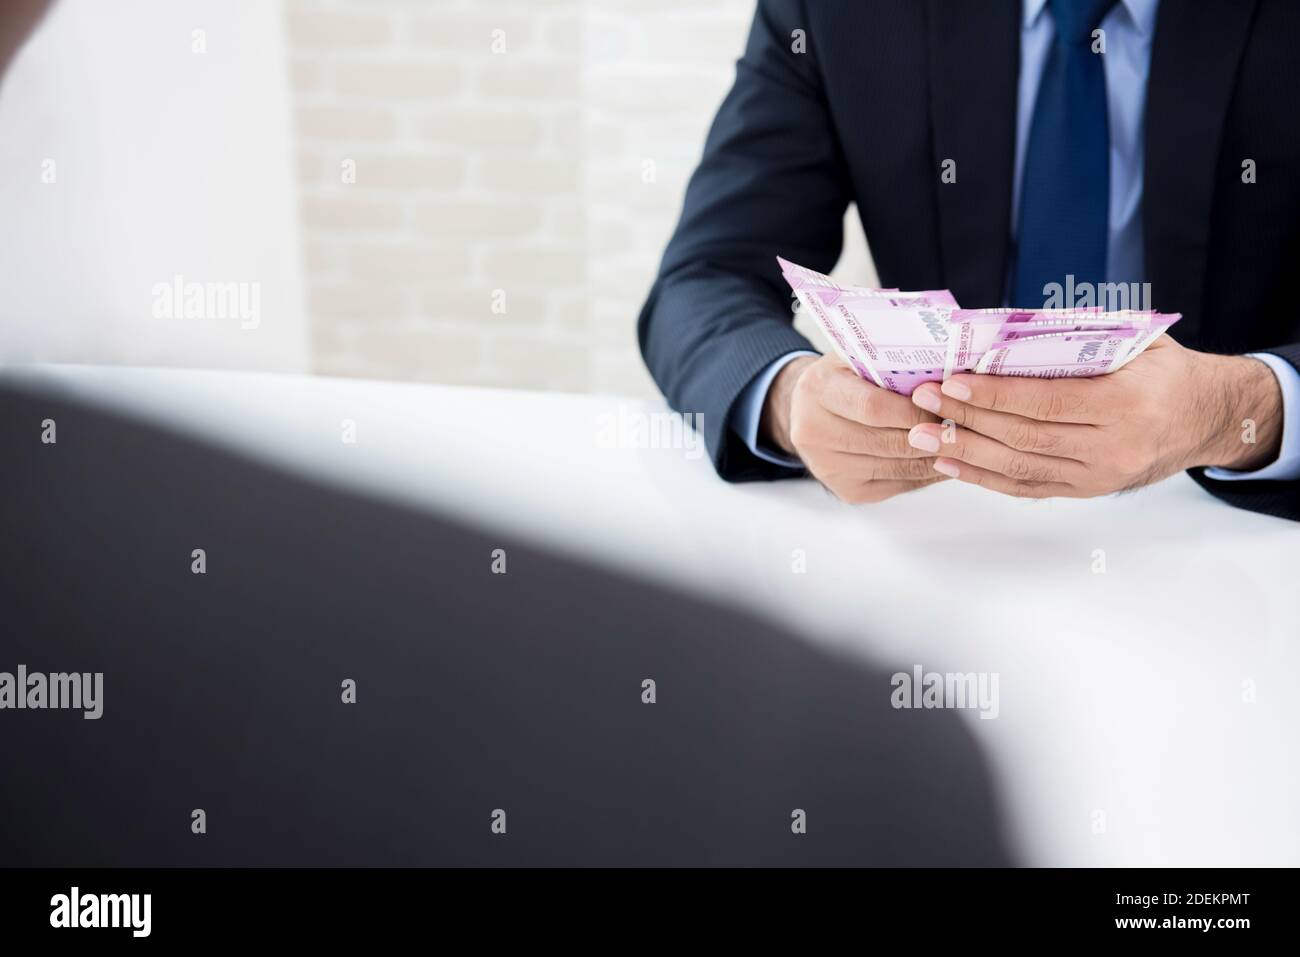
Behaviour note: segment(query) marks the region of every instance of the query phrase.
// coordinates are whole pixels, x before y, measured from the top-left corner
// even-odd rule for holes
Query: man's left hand
[[[1283,406],[1280,387],[1270,367],[1253,358],[1215,355],[1188,350],[1165,334],[1129,364],[1111,374],[1088,379],[1047,379],[961,374],[942,384],[926,383],[913,392],[914,404],[943,418],[943,424],[918,424],[908,435],[912,446],[940,454],[933,468],[954,478],[1018,497],[1091,497],[1143,486],[1198,465],[1252,471],[1276,459],[1280,442]]]

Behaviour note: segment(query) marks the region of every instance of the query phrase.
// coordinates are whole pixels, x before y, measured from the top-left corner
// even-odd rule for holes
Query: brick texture
[[[648,396],[656,392],[636,352],[635,322],[714,111],[732,79],[754,6],[751,0],[286,0],[304,252],[315,368],[319,373]]]

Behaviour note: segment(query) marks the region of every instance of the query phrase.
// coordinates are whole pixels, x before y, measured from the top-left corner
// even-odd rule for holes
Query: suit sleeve
[[[775,259],[778,254],[824,272],[832,268],[841,251],[843,215],[851,196],[846,169],[822,91],[816,56],[816,38],[800,1],[760,0],[743,57],[738,61],[735,82],[714,119],[701,161],[688,186],[681,218],[665,252],[657,279],[639,317],[639,340],[645,363],[671,405],[680,412],[701,414],[706,445],[719,475],[733,482],[798,475],[799,471],[756,457],[728,425],[729,414],[745,387],[776,358],[811,346],[792,326],[791,298]]]
[[[1213,495],[1234,506],[1278,517],[1300,521],[1300,480],[1257,479],[1221,480],[1209,477],[1204,469],[1193,469],[1190,473],[1194,480]],[[1300,344],[1292,344],[1262,351],[1278,356],[1300,372]],[[1286,408],[1283,415],[1296,414],[1298,410]]]

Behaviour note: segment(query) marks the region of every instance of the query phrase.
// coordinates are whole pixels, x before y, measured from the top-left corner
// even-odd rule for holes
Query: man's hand
[[[862,380],[836,357],[796,357],[780,371],[768,392],[759,428],[766,441],[800,458],[808,469],[839,499],[851,503],[878,502],[895,495],[945,479],[933,469],[934,454],[913,448],[908,441],[908,430],[920,423],[935,423],[936,418],[913,405],[908,399]]]
[[[913,446],[939,455],[932,466],[944,474],[1018,497],[1091,497],[1147,485],[1194,466],[1217,466],[1244,471],[1259,468],[1276,458],[1282,427],[1282,392],[1270,368],[1253,358],[1210,355],[1183,348],[1166,334],[1125,367],[1111,374],[1090,379],[1036,379],[965,374],[954,376],[941,387],[928,383],[915,390],[912,400],[947,423],[918,425],[909,435]]]

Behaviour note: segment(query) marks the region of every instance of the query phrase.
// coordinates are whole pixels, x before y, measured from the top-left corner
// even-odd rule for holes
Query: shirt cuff
[[[765,398],[777,374],[790,362],[800,356],[819,356],[817,352],[795,351],[782,356],[765,367],[742,392],[734,404],[729,420],[730,428],[741,438],[752,454],[764,461],[792,468],[803,468],[803,464],[797,459],[761,445],[759,439],[759,426]]]
[[[1204,473],[1207,478],[1223,481],[1252,480],[1272,480],[1285,481],[1300,478],[1300,418],[1292,413],[1300,409],[1300,372],[1285,359],[1271,353],[1251,353],[1252,357],[1264,362],[1274,373],[1282,392],[1283,417],[1282,438],[1277,460],[1255,471],[1235,471],[1215,467],[1207,468]]]

